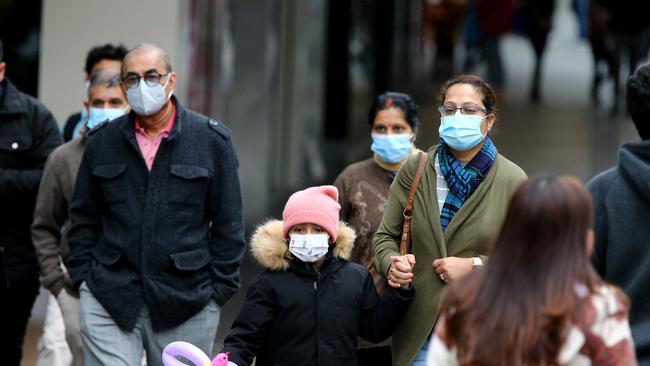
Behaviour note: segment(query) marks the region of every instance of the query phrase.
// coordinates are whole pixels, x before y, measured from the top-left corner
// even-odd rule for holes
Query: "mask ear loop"
[[[491,129],[493,128],[487,128],[488,126],[486,125],[487,133],[486,131],[485,137],[492,137],[491,133]],[[493,111],[489,111],[482,119],[488,118],[490,116],[494,116],[495,120],[496,118],[496,116],[491,112]],[[494,121],[493,124],[494,126]]]
[[[171,72],[170,72],[164,85],[163,84],[163,89],[167,89],[166,88],[169,83],[171,76],[175,73]],[[170,99],[172,95],[174,90],[172,89],[168,95],[165,101],[165,104]]]

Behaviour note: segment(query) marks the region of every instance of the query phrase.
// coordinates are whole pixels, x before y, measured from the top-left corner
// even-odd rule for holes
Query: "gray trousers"
[[[213,300],[198,313],[180,325],[171,329],[157,332],[153,331],[151,321],[148,310],[145,306],[132,331],[128,332],[121,330],[83,282],[80,289],[80,310],[81,330],[84,347],[86,366],[106,365],[117,366],[137,366],[141,365],[143,349],[145,352],[148,366],[162,366],[162,350],[168,344],[175,341],[185,341],[193,344],[205,352],[209,357],[213,357],[213,344],[215,339],[220,316],[220,308]]]

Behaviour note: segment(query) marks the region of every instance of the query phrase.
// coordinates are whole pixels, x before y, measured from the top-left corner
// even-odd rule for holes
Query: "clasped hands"
[[[391,256],[391,265],[387,277],[388,283],[392,288],[409,287],[413,280],[413,268],[416,264],[416,260],[414,254],[407,254],[402,256]],[[473,263],[472,258],[446,257],[432,261],[432,265],[435,271],[441,280],[445,282],[456,280],[471,272]]]

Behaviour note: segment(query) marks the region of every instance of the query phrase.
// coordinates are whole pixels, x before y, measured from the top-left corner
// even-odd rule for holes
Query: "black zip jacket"
[[[26,282],[37,282],[39,269],[32,242],[30,229],[37,193],[45,162],[48,156],[62,141],[56,121],[47,108],[34,98],[18,90],[6,77],[0,85],[2,95],[0,99],[0,277],[7,286],[17,286]]]

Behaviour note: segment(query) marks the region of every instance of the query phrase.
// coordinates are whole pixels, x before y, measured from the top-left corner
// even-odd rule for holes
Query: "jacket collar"
[[[3,89],[2,98],[0,102],[0,114],[20,114],[26,112],[26,107],[20,94],[20,92],[6,76],[2,83],[0,84],[4,90]]]
[[[139,152],[140,150],[135,134],[135,123],[136,115],[132,109],[128,114],[120,118],[119,130],[120,128],[124,134],[126,139],[135,150]],[[171,130],[167,139],[168,141],[172,141],[174,139],[181,133],[182,125],[182,121],[186,113],[186,109],[181,104],[173,94],[171,97],[171,101],[175,103],[176,107],[176,114],[174,120],[174,125]]]
[[[294,258],[288,250],[288,241],[283,235],[283,222],[279,220],[270,220],[257,228],[251,239],[251,252],[253,256],[265,269],[273,271],[286,271]],[[341,258],[339,259],[349,260],[356,237],[354,230],[341,221],[339,224],[339,232],[337,240],[330,252],[333,259]]]

